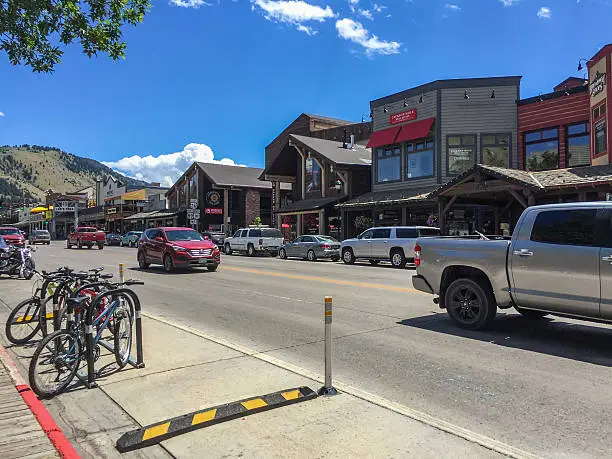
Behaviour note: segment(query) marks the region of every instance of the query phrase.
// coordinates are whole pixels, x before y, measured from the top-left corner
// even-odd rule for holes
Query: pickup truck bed
[[[418,273],[412,278],[415,289],[439,296],[434,299],[460,327],[480,330],[492,324],[497,308],[515,307],[519,313],[532,318],[539,318],[549,314],[574,317],[599,322],[612,322],[612,207],[612,203],[596,202],[537,206],[526,209],[517,224],[511,240],[474,240],[442,237],[418,239],[415,249],[415,262]]]
[[[77,246],[77,248],[87,247],[90,250],[95,244],[99,250],[103,250],[106,239],[106,233],[99,231],[94,227],[79,227],[76,231],[68,235],[67,240],[67,248],[69,249],[73,246]]]

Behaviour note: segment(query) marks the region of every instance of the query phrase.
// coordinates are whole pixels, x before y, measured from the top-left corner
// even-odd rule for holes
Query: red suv
[[[220,263],[220,250],[212,241],[204,239],[197,231],[190,228],[176,227],[165,227],[161,228],[152,228],[145,231],[139,240],[137,257],[140,268],[145,270],[151,264],[162,264],[167,273],[179,268],[188,268],[198,266],[204,266],[210,271],[215,271]]]
[[[25,238],[18,228],[12,227],[0,227],[0,235],[5,241],[9,245],[13,245],[21,247],[25,247]]]

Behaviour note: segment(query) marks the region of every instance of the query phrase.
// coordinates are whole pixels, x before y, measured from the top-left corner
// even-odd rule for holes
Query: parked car
[[[137,247],[138,243],[139,240],[142,234],[142,231],[130,231],[121,237],[119,245],[121,246],[136,247]]]
[[[305,235],[297,238],[291,242],[286,243],[282,245],[279,251],[279,258],[284,259],[295,257],[315,261],[320,258],[330,259],[337,262],[340,258],[340,242],[331,236],[319,235]]]
[[[100,251],[104,248],[106,237],[105,233],[94,227],[86,227],[78,227],[77,230],[69,234],[67,238],[67,248],[69,249],[76,245],[80,249],[84,246],[90,249],[96,244]]]
[[[412,226],[410,227],[378,227],[368,229],[355,238],[342,241],[340,249],[342,260],[347,264],[353,264],[357,260],[362,259],[369,260],[371,264],[377,264],[381,261],[391,261],[392,266],[396,268],[404,268],[407,262],[414,262],[414,246],[418,237],[432,237],[440,235],[440,230],[436,228],[423,226]]]
[[[280,248],[284,241],[283,235],[278,229],[263,227],[254,227],[252,228],[242,228],[235,232],[233,236],[225,239],[224,244],[224,250],[227,255],[237,252],[241,252],[245,253],[249,256],[254,256],[260,253],[267,253],[277,257]]]
[[[113,233],[109,233],[107,234],[106,235],[106,243],[108,246],[115,245],[119,246],[122,238],[119,234]]]
[[[494,239],[483,236],[475,240],[456,238],[419,239],[415,248],[417,273],[412,279],[415,289],[439,296],[433,298],[460,327],[471,329],[484,329],[493,322],[497,310],[513,307],[521,314],[530,318],[540,318],[548,314],[612,323],[612,251],[612,241],[610,230],[612,223],[612,203],[594,202],[586,203],[556,204],[530,207],[523,212],[510,239],[499,237]]]
[[[45,230],[33,230],[29,237],[29,244],[34,245],[38,243],[43,244],[50,244],[51,239],[49,231]]]
[[[25,238],[19,229],[14,227],[4,226],[0,226],[0,234],[8,245],[14,245],[20,247],[25,247]]]
[[[225,235],[225,234],[219,232],[205,231],[201,232],[201,233],[203,237],[209,239],[220,247],[224,247]]]
[[[190,228],[176,227],[149,228],[141,236],[138,246],[137,260],[141,269],[146,269],[151,264],[161,264],[167,272],[172,272],[176,269],[201,266],[205,267],[210,271],[216,271],[220,263],[220,249],[212,241],[204,239],[198,232]]]

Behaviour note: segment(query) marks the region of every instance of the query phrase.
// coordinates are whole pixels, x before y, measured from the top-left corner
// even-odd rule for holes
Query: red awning
[[[401,130],[395,141],[395,143],[410,141],[427,137],[429,132],[431,129],[435,120],[433,117],[425,119],[406,124],[401,126]]]
[[[366,146],[366,148],[372,148],[381,146],[394,144],[398,133],[400,129],[400,125],[387,129],[374,132],[371,137]]]

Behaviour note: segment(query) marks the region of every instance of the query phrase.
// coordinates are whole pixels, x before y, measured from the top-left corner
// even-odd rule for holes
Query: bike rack
[[[85,317],[85,329],[87,368],[86,375],[81,369],[77,373],[77,377],[89,388],[97,387],[94,357],[93,324],[93,311],[101,302],[104,297],[113,297],[113,300],[120,297],[124,297],[130,304],[134,310],[136,330],[136,347],[137,351],[136,360],[131,356],[127,362],[135,368],[144,368],[142,336],[141,309],[141,305],[138,297],[134,291],[126,288],[121,288],[104,292],[96,296],[87,309]],[[114,345],[99,340],[98,344],[110,351],[114,353]]]
[[[64,290],[70,295],[72,295],[72,291],[69,286],[69,285],[72,280],[66,279],[58,283],[53,295],[53,331],[57,331],[60,329],[59,314],[59,299],[63,294]],[[43,311],[45,319],[44,324],[40,325],[45,327],[45,332],[47,331],[46,304],[43,297],[41,301],[41,307],[46,309]],[[43,284],[45,287],[47,285]]]

